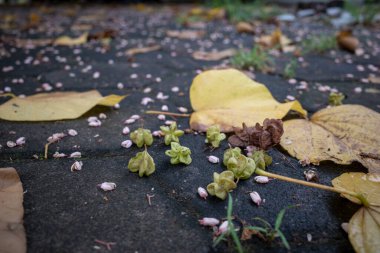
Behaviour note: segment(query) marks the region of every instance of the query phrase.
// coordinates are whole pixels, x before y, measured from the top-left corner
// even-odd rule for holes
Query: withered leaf
[[[217,61],[226,58],[230,57],[236,54],[236,50],[231,48],[229,49],[227,49],[220,51],[211,52],[197,51],[192,54],[193,58],[197,60],[212,61]]]
[[[359,44],[360,44],[358,39],[352,35],[352,31],[350,30],[344,30],[339,32],[336,38],[338,43],[339,47],[352,53],[355,53],[359,46]]]
[[[277,119],[265,119],[262,126],[258,123],[252,127],[247,127],[245,123],[243,123],[243,128],[234,128],[235,134],[229,137],[228,142],[233,146],[237,146],[241,147],[252,146],[258,147],[260,149],[266,150],[275,145],[279,144],[283,133],[283,125],[281,120]]]
[[[192,39],[190,40],[198,39],[204,36],[205,35],[205,31],[201,30],[183,30],[179,31],[175,30],[168,30],[166,34],[170,37],[173,37],[181,39]]]
[[[26,237],[23,222],[24,209],[23,208],[23,188],[18,175],[14,168],[0,168],[0,252],[5,253],[22,253],[26,252]]]
[[[162,47],[159,45],[151,45],[153,46],[144,47],[140,47],[128,49],[125,54],[128,56],[133,56],[137,54],[147,53],[150,52],[155,51],[160,49]]]
[[[236,25],[236,29],[238,33],[249,33],[253,34],[255,33],[255,29],[254,29],[253,25],[249,24],[251,23],[244,22],[240,22]]]

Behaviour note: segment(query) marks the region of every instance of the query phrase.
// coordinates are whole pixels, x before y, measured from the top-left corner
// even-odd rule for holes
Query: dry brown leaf
[[[294,101],[286,103],[280,103],[274,99],[269,90],[263,85],[252,80],[245,74],[235,69],[225,69],[221,70],[211,70],[205,71],[195,77],[190,88],[190,99],[193,110],[190,120],[190,125],[192,129],[204,132],[209,127],[213,125],[219,125],[222,132],[229,132],[233,131],[233,127],[240,127],[243,122],[248,126],[253,126],[257,123],[261,123],[267,118],[281,119],[291,110],[296,111],[303,115],[307,114],[298,101]]]
[[[193,58],[197,60],[212,61],[217,61],[226,58],[228,58],[236,54],[236,50],[231,48],[230,49],[226,49],[221,51],[215,51],[211,52],[197,51],[192,54]]]
[[[369,76],[368,79],[371,83],[378,84],[380,84],[380,77],[378,76]]]
[[[16,121],[49,121],[65,119],[71,119],[78,118],[96,105],[113,106],[121,101],[126,96],[111,95],[104,97],[96,90],[85,92],[63,92],[43,93],[30,96],[23,98],[15,97],[0,106],[0,118],[5,120]]]
[[[270,48],[275,48],[277,47],[284,52],[293,52],[296,48],[292,44],[291,46],[292,42],[289,38],[282,34],[281,30],[278,28],[270,35],[265,35],[260,37],[258,41],[259,44],[265,47]]]
[[[26,252],[26,237],[23,222],[24,209],[23,208],[23,188],[18,175],[14,168],[0,168],[0,252],[5,253],[22,253]]]
[[[132,48],[127,50],[125,54],[128,56],[133,56],[137,54],[147,53],[150,52],[155,51],[161,49],[161,46],[159,45],[152,45],[154,46],[144,47]]]
[[[236,28],[237,32],[242,33],[249,33],[253,34],[255,33],[255,29],[254,29],[253,25],[249,24],[251,23],[245,22],[238,22],[236,26]]]
[[[189,39],[193,40],[198,39],[204,36],[205,35],[205,31],[201,30],[184,30],[180,31],[174,30],[169,30],[165,33],[170,37],[173,37],[181,39]]]
[[[89,33],[85,33],[80,36],[76,38],[72,38],[67,36],[62,36],[56,39],[53,44],[55,45],[62,46],[70,46],[81,45],[87,42],[88,34]]]
[[[322,161],[329,160],[339,164],[350,164],[354,161],[358,161],[368,168],[369,172],[380,172],[380,151],[379,147],[380,139],[380,114],[361,105],[342,105],[323,109],[313,115],[310,121],[299,119],[284,121],[284,133],[280,145],[292,155],[306,164],[311,163],[318,164]]]
[[[368,174],[356,172],[357,173],[345,173],[336,178],[332,182],[334,188],[354,192],[360,195],[362,199],[364,199],[366,203],[364,203],[358,199],[347,194],[343,194],[344,197],[357,204],[364,204],[352,217],[349,222],[348,232],[350,241],[356,252],[361,253],[372,253],[379,252],[380,244],[380,174],[376,173],[370,173]]]
[[[359,46],[359,44],[360,44],[358,39],[352,35],[352,31],[346,30],[339,32],[336,38],[338,43],[339,47],[352,53],[355,53]]]

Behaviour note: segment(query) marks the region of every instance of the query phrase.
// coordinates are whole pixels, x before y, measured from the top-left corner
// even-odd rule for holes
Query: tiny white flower
[[[149,87],[148,87],[144,89],[143,92],[144,93],[150,93],[152,89]],[[147,78],[148,78],[148,77],[147,76]]]
[[[215,218],[211,218],[205,217],[203,218],[204,219],[198,220],[201,225],[206,226],[215,226],[219,224],[221,222],[217,219]]]
[[[216,234],[218,235],[226,233],[228,229],[228,221],[224,221],[219,227],[217,232]]]
[[[20,146],[26,143],[26,141],[25,137],[21,137],[17,139],[16,142],[17,145]]]
[[[73,129],[69,129],[68,131],[68,135],[73,136],[79,135],[78,134],[78,132],[77,131]]]
[[[148,105],[146,104],[150,103],[155,101],[149,97],[144,97],[141,102],[142,105]]]
[[[160,114],[156,117],[160,120],[166,120],[166,116],[162,114]]]
[[[121,104],[117,103],[112,107],[117,110],[118,109],[120,109],[120,105]]]
[[[209,162],[214,163],[214,164],[219,163],[219,158],[215,156],[209,156],[207,157]]]
[[[163,92],[159,92],[156,97],[157,99],[161,100],[165,100],[169,98],[169,95],[164,95]]]
[[[167,105],[162,105],[161,110],[164,111],[168,111],[169,109]]]
[[[124,87],[124,85],[123,84],[119,82],[117,85],[118,90],[119,89],[123,89]]]
[[[127,126],[123,128],[122,132],[125,136],[126,135],[130,133],[130,130],[128,126]]]
[[[87,122],[97,121],[99,119],[95,116],[90,116],[92,117],[87,118]]]
[[[206,199],[208,195],[207,191],[203,188],[202,187],[198,187],[198,188],[197,190],[200,197],[206,200]]]
[[[262,200],[258,192],[254,191],[250,193],[250,196],[252,200],[255,204],[259,206],[260,204],[261,206]]]
[[[174,92],[178,92],[179,91],[179,87],[175,86],[171,88],[171,91]]]
[[[121,145],[122,147],[126,148],[130,148],[132,145],[132,141],[130,140],[126,140],[122,142]]]
[[[103,183],[98,185],[98,187],[102,189],[104,191],[110,191],[115,189],[116,188],[116,184],[112,182],[103,182]]]
[[[269,182],[269,178],[265,176],[258,176],[254,177],[254,180],[258,183],[265,184]]]
[[[188,109],[184,107],[178,107],[178,110],[182,113],[187,113],[188,111]]]
[[[95,122],[95,120],[88,123],[90,124],[87,124],[91,127],[98,127],[102,125],[102,122],[101,121],[97,119]]]
[[[74,152],[70,154],[69,158],[81,158],[81,152],[77,152],[79,151],[75,152]]]
[[[56,142],[60,140],[66,136],[66,134],[62,133],[54,133],[52,136],[48,137],[47,141],[50,142]]]
[[[14,147],[18,145],[14,142],[12,141],[11,141],[7,141],[7,145],[9,148],[13,148]]]
[[[100,77],[100,73],[98,72],[94,72],[93,74],[93,78],[96,79]]]
[[[136,120],[137,120],[141,118],[139,115],[133,115],[129,118]]]
[[[173,122],[176,122],[172,120],[166,120],[165,122],[165,126],[166,125],[170,126]]]
[[[126,120],[125,119],[124,124],[132,124],[137,120],[130,118]]]
[[[72,164],[71,169],[72,173],[74,171],[80,171],[82,169],[83,163],[82,161],[76,161]]]
[[[106,119],[107,118],[106,114],[102,113],[100,113],[98,117],[100,118],[98,119]]]
[[[156,137],[161,137],[163,135],[161,131],[159,130],[155,131],[153,131],[152,135]]]
[[[54,158],[62,158],[68,156],[66,154],[62,153],[60,153],[56,151],[53,155]]]

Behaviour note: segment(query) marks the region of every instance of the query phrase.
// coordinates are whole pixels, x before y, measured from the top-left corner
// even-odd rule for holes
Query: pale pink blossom
[[[130,140],[126,140],[122,142],[121,145],[122,147],[126,148],[130,148],[132,145],[132,141]]]
[[[115,189],[116,188],[116,184],[112,182],[104,182],[101,184],[96,185],[104,191],[111,191]]]
[[[82,161],[75,161],[72,165],[70,169],[71,169],[72,173],[74,171],[80,171],[82,169],[83,163]]]
[[[219,224],[220,222],[219,220],[215,218],[210,218],[206,217],[200,220],[199,221],[200,224],[204,226],[215,226]]]
[[[202,187],[198,187],[198,188],[197,190],[200,197],[206,200],[206,199],[208,195],[207,191]]]
[[[260,204],[261,206],[262,201],[261,197],[258,192],[254,191],[250,193],[250,196],[252,200],[255,204],[259,206]]]

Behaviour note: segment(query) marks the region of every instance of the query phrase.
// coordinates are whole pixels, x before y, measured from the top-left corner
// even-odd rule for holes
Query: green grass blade
[[[289,243],[288,243],[286,238],[283,233],[279,230],[276,231],[280,238],[281,238],[282,242],[287,249],[290,250],[290,246]]]

